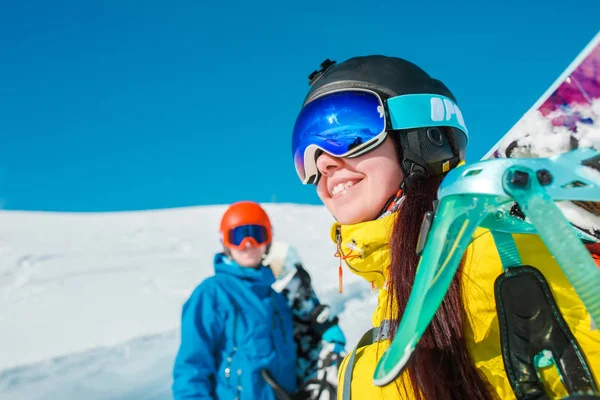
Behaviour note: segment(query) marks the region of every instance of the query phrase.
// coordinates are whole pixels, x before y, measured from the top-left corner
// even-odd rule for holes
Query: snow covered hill
[[[20,400],[55,399],[170,399],[171,369],[179,339],[179,320],[182,303],[200,281],[213,273],[212,256],[219,247],[217,227],[225,205],[125,213],[73,214],[0,211],[0,399]],[[329,229],[333,219],[323,207],[286,204],[266,204],[266,208],[273,222],[275,239],[294,244],[312,277],[317,294],[337,312],[351,348],[370,325],[370,317],[377,301],[366,282],[346,271],[344,275],[344,294],[338,294],[337,272],[338,260],[334,258],[335,247],[329,238]]]

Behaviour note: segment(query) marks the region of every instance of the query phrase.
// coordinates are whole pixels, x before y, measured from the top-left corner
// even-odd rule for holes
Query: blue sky
[[[471,135],[468,160],[477,160],[518,120],[598,31],[599,0],[582,0],[566,8],[563,1],[387,1],[190,1],[18,1],[4,3],[0,17],[0,204],[4,209],[56,211],[109,211],[151,209],[227,203],[242,199],[318,204],[314,188],[301,185],[295,173],[290,152],[291,129],[308,85],[307,77],[326,57],[340,61],[356,55],[383,54],[408,58],[448,85],[457,97]]]

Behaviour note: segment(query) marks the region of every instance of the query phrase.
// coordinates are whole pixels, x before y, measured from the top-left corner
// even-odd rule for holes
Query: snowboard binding
[[[596,326],[600,326],[600,271],[581,240],[597,241],[594,237],[575,229],[565,217],[555,201],[600,201],[600,153],[594,150],[581,148],[570,152],[549,158],[525,159],[496,159],[484,161],[451,170],[443,181],[438,191],[438,200],[434,206],[434,212],[425,217],[418,246],[420,260],[411,294],[394,340],[377,365],[374,376],[374,385],[384,386],[393,381],[406,367],[419,341],[445,296],[452,279],[476,229],[480,227],[490,230],[496,240],[505,268],[520,266],[518,252],[512,251],[509,244],[502,251],[500,238],[519,233],[535,233],[539,236],[553,255],[590,314]],[[511,211],[516,203],[525,218],[518,217]]]

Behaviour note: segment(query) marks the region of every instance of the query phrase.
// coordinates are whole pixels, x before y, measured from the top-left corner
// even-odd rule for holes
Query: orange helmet
[[[221,239],[225,248],[243,248],[248,241],[255,246],[266,245],[270,245],[272,238],[272,227],[268,216],[262,207],[257,203],[250,201],[241,201],[233,204],[227,209],[222,218],[220,226]]]

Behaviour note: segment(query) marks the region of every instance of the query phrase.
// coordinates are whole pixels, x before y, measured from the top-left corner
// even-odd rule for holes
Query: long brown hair
[[[462,262],[451,283],[447,294],[429,326],[419,342],[407,369],[414,394],[417,399],[493,399],[489,384],[479,374],[469,354],[465,339],[465,314],[461,296]],[[425,213],[432,210],[438,187],[443,178],[434,177],[420,183],[405,183],[405,198],[397,215],[390,243],[391,255],[391,263],[389,273],[389,308],[398,310],[400,317],[404,313],[415,278],[418,259],[416,249],[422,220]],[[392,324],[391,335],[396,332],[398,323],[398,319]]]

